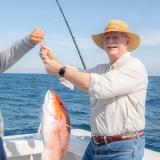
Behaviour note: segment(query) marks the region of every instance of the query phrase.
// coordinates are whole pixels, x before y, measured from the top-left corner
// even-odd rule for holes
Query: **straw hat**
[[[128,26],[125,22],[118,20],[110,20],[107,27],[105,29],[103,33],[97,34],[92,35],[92,38],[95,43],[101,48],[104,49],[103,42],[103,38],[105,33],[114,31],[119,32],[125,33],[128,36],[129,40],[129,44],[128,51],[132,51],[138,47],[140,42],[140,39],[138,35],[134,33],[128,31]]]

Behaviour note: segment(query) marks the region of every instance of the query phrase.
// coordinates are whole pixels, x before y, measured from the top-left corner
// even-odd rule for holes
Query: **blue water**
[[[59,82],[54,76],[43,74],[0,74],[0,108],[3,116],[5,127],[5,135],[11,135],[29,133],[37,132],[38,127],[40,122],[40,115],[41,109],[46,91],[50,88],[55,90],[61,97],[63,101],[69,112],[71,123],[73,128],[80,128],[90,130],[89,121],[89,96],[77,90],[72,91],[63,86]],[[149,77],[149,84],[147,96],[146,111],[146,127],[145,131],[146,139],[146,147],[160,152],[160,77]]]

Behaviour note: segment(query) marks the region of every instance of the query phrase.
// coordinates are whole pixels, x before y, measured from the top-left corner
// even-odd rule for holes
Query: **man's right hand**
[[[60,68],[61,68],[65,65],[62,65],[58,59],[54,56],[52,51],[47,45],[41,44],[40,54],[41,60],[42,58],[44,65],[45,63],[45,66],[47,73],[58,75]]]

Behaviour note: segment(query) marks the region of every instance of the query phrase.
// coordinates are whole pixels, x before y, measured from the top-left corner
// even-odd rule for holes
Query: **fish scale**
[[[50,90],[48,90],[45,96],[44,103],[42,107],[42,130],[44,146],[44,150],[42,154],[42,160],[59,160],[63,159],[68,148],[70,137],[70,121],[67,109],[66,108],[63,104],[60,97],[54,92]]]

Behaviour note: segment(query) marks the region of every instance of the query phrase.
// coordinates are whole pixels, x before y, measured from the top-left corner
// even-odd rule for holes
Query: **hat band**
[[[120,32],[128,32],[128,30],[120,29],[115,29],[111,28],[113,29],[108,29],[103,32],[109,32],[113,31]]]

